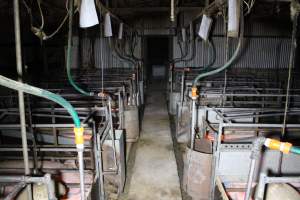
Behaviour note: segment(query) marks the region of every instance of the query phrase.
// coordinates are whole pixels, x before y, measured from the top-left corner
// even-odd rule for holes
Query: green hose
[[[207,69],[203,69],[205,70],[204,72],[199,74],[194,80],[193,85],[196,86],[198,81],[203,78],[209,76],[213,75],[222,71],[231,66],[232,64],[235,60],[238,55],[241,48],[241,39],[240,42],[239,42],[237,47],[233,55],[227,63],[226,63],[222,66],[217,68],[217,69],[206,72]]]
[[[19,82],[13,80],[0,75],[0,85],[1,85],[14,90],[20,90],[24,92],[24,93],[28,93],[34,95],[48,99],[57,103],[66,109],[72,117],[73,120],[76,128],[80,128],[81,126],[80,120],[77,113],[74,108],[70,103],[60,96],[46,90],[45,90],[35,87]]]
[[[85,91],[76,84],[73,79],[71,74],[72,50],[72,34],[73,16],[74,8],[73,4],[73,0],[70,0],[69,3],[69,27],[68,38],[67,55],[67,59],[66,63],[67,75],[69,82],[74,88],[76,90],[82,94],[88,96],[92,96],[95,94],[92,92],[87,92]]]
[[[290,150],[290,152],[296,154],[300,155],[300,147],[296,147],[292,146]]]
[[[243,37],[244,25],[243,17],[243,13],[241,13],[240,33],[239,41],[236,49],[233,55],[229,60],[229,61],[222,66],[210,71],[206,72],[206,68],[205,71],[201,73],[195,78],[193,82],[193,86],[196,86],[198,81],[203,78],[209,76],[216,74],[226,69],[231,66],[239,54],[239,53],[241,49]],[[239,10],[243,10],[242,7],[242,3],[241,5],[241,9]]]

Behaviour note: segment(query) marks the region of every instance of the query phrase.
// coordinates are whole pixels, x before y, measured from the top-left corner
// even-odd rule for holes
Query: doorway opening
[[[147,70],[147,76],[149,81],[158,79],[162,80],[166,79],[168,72],[168,61],[170,60],[171,54],[171,39],[167,36],[150,36],[146,38],[145,43],[145,47],[144,51],[145,55],[144,57]]]

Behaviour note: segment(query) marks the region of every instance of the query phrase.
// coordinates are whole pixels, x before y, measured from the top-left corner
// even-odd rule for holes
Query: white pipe
[[[171,0],[171,9],[170,18],[171,22],[174,22],[175,20],[175,12],[174,14],[175,10],[175,7],[174,9],[175,5],[174,0]]]
[[[19,105],[20,119],[21,131],[22,141],[23,155],[24,163],[25,175],[29,175],[30,173],[29,162],[28,153],[27,148],[28,150],[27,141],[27,136],[26,127],[25,114],[24,95],[23,91],[19,90],[18,91],[18,99]],[[19,82],[22,82],[22,74],[23,76],[22,69],[22,64],[21,43],[20,23],[19,4],[19,0],[14,0],[14,22],[15,34],[16,54],[16,59],[18,78]],[[27,189],[28,199],[31,200],[32,198],[31,186],[27,186]]]
[[[80,183],[80,190],[81,200],[85,200],[85,188],[84,173],[84,169],[83,152],[84,150],[83,146],[82,148],[77,145],[78,159],[79,163],[79,167]]]

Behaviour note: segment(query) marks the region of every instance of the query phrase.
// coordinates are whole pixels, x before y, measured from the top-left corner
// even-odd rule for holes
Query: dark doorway
[[[147,37],[146,40],[145,59],[146,57],[147,74],[148,80],[157,79],[164,79],[167,75],[167,66],[170,55],[170,41],[169,37],[153,36],[151,37]]]

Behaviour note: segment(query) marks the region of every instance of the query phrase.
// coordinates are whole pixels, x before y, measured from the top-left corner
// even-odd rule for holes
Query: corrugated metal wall
[[[128,68],[133,66],[129,64],[123,60],[118,57],[117,55],[110,47],[108,38],[99,38],[83,37],[81,40],[81,67],[90,67],[101,68],[102,65],[105,68]],[[141,57],[141,38],[139,37],[138,36],[137,43],[135,50],[135,54],[137,57]]]
[[[276,25],[276,21],[270,24],[259,20],[254,20],[249,22],[245,21],[245,37],[243,45],[243,50],[239,60],[235,64],[233,67],[237,68],[258,69],[280,69],[287,68],[291,43],[290,36],[291,29],[287,20],[286,27],[283,28]],[[216,51],[216,60],[213,66],[217,67],[224,63],[225,59],[225,52],[226,38],[223,37],[224,31],[222,19],[218,19],[214,25],[211,39],[214,44]],[[196,56],[192,61],[186,62],[181,62],[176,64],[177,67],[194,67],[206,65],[211,58],[209,46],[200,40],[195,45]],[[181,51],[177,41],[177,37],[174,37],[173,44],[173,57],[177,58],[181,56]],[[235,49],[237,43],[237,39],[232,39],[230,42],[230,55],[232,55]],[[196,33],[198,29],[196,26]]]

